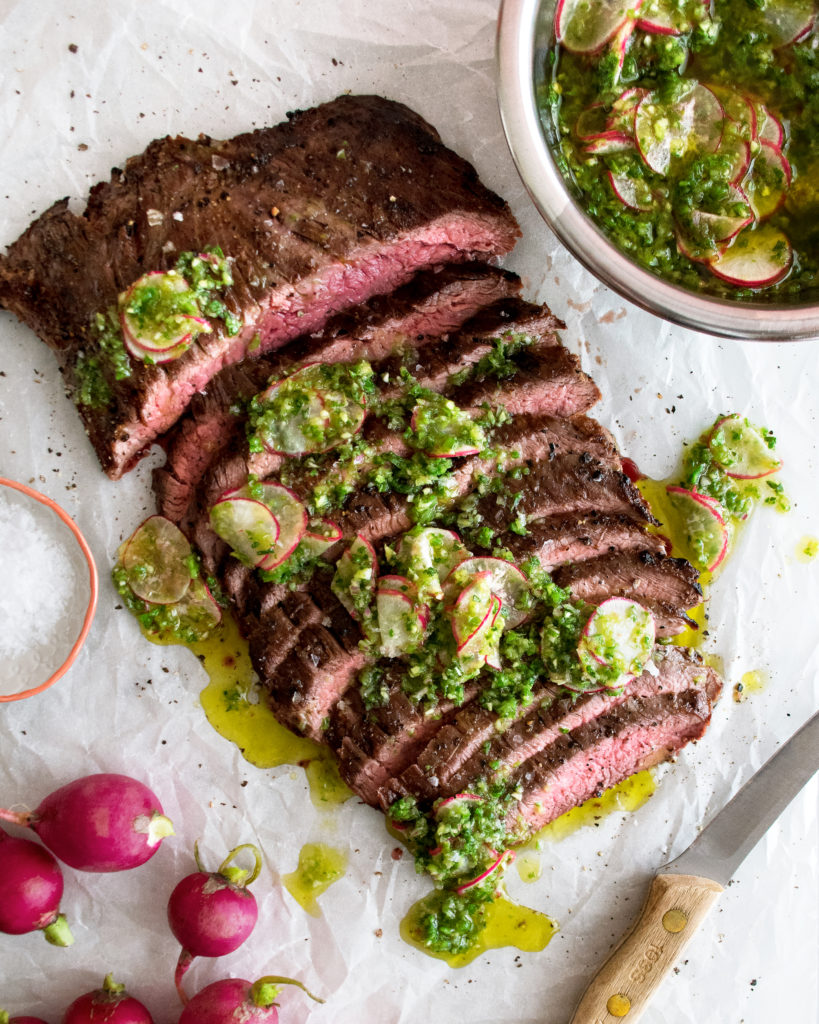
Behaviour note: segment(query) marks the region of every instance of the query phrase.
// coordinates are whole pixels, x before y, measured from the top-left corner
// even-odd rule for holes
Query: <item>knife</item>
[[[819,715],[818,711],[738,792],[680,856],[660,870],[654,878],[638,920],[588,986],[570,1024],[637,1024],[658,986],[676,962],[739,865],[819,767]]]

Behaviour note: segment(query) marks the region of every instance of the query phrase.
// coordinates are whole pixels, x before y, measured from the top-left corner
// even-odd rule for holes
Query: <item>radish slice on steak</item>
[[[260,501],[249,497],[237,496],[222,499],[214,504],[210,511],[210,523],[215,533],[224,540],[243,563],[252,567],[260,567],[268,556],[275,551],[280,533],[279,522],[268,507]]]
[[[174,270],[166,272],[151,272],[137,279],[119,298],[119,315],[124,338],[131,353],[144,360],[146,355],[157,361],[174,357],[172,353],[186,350],[197,334],[211,331],[210,323],[203,319],[196,299],[187,281]]]
[[[751,172],[743,186],[756,219],[765,220],[778,210],[784,201],[786,193],[791,181],[792,173],[789,162],[778,147],[767,141],[763,141],[755,158]]]
[[[710,496],[675,486],[667,486],[666,491],[670,504],[679,521],[685,541],[685,556],[699,569],[714,571],[724,559],[729,546],[729,530],[720,505]]]
[[[384,657],[393,658],[409,653],[417,648],[421,642],[426,624],[426,618],[410,596],[397,590],[379,588],[376,595],[377,619],[381,653]]]
[[[330,547],[342,539],[342,532],[339,526],[330,520],[322,519],[317,521],[312,521],[300,542],[301,546],[311,555],[319,556]]]
[[[454,567],[468,557],[468,552],[455,532],[447,529],[432,527],[426,527],[408,532],[402,537],[397,551],[399,562],[405,569],[407,575],[417,586],[420,598],[425,601],[430,598],[439,599],[443,596],[442,584]]]
[[[745,418],[735,414],[724,417],[716,422],[707,441],[714,461],[723,468],[728,476],[737,479],[758,479],[771,475],[781,468],[782,463],[773,453],[763,433]]]
[[[768,224],[745,228],[725,251],[709,262],[710,270],[719,278],[733,284],[755,288],[766,287],[777,283],[786,277],[792,265],[793,253],[790,241],[782,231]]]
[[[308,520],[307,510],[295,492],[276,481],[266,481],[257,483],[247,489],[248,496],[256,496],[271,512],[279,524],[279,534],[275,547],[258,567],[269,572],[288,558],[295,550],[307,532]]]
[[[470,642],[474,643],[476,637],[480,638],[491,623],[491,613],[493,609],[492,576],[489,571],[476,573],[458,596],[452,608],[451,615],[452,630],[459,654]]]
[[[455,816],[459,817],[473,805],[485,802],[485,798],[476,794],[467,792],[463,792],[439,801],[434,807],[434,814],[436,821]]]
[[[477,574],[485,572],[491,573],[491,591],[502,600],[503,629],[515,629],[527,619],[529,614],[528,601],[530,590],[527,578],[521,570],[511,563],[503,559],[495,557],[474,556],[464,560],[454,568],[445,581],[445,590],[449,592],[456,591]]]
[[[724,113],[720,103],[713,91],[699,83],[693,83],[674,104],[666,104],[660,101],[655,93],[650,93],[641,100],[635,115],[635,135],[639,151],[649,168],[662,175],[668,174],[673,161],[692,153],[715,152],[722,138]]]
[[[582,665],[591,669],[590,674],[593,678],[594,664],[618,671],[624,683],[627,679],[641,674],[652,655],[656,636],[654,616],[650,611],[635,601],[619,597],[615,597],[602,602],[591,615],[584,629],[578,645],[578,655]],[[614,685],[623,685],[619,680]]]
[[[378,565],[375,551],[369,540],[358,534],[337,562],[335,575],[331,584],[331,588],[342,604],[353,617],[360,620],[368,616],[375,590],[375,584],[378,573]]]
[[[328,451],[349,440],[361,429],[367,410],[342,389],[334,385],[328,375],[329,368],[321,364],[310,364],[270,386],[259,398],[260,408],[255,424],[256,435],[268,451],[293,456]]]
[[[598,50],[613,37],[626,21],[630,13],[638,9],[643,0],[558,0],[555,16],[555,34],[557,41],[570,51],[580,53],[592,53]]]
[[[182,599],[190,587],[192,578],[190,560],[192,553],[189,541],[174,523],[162,516],[154,515],[141,524],[124,546],[120,561],[127,575],[127,582],[136,596],[151,604],[171,604]]]

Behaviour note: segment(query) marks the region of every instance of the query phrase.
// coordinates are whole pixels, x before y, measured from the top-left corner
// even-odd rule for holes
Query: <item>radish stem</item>
[[[49,925],[42,929],[46,939],[50,944],[61,947],[67,947],[73,944],[74,940],[65,915],[61,913]]]
[[[319,1003],[324,1003],[325,1000],[313,995],[304,984],[295,979],[282,976],[266,976],[259,979],[251,986],[250,993],[251,998],[255,1005],[262,1007],[272,1005],[282,985],[295,985],[304,991],[310,998]]]
[[[175,986],[184,1007],[188,1004],[189,998],[186,994],[182,984],[183,978],[195,958],[188,950],[182,949],[178,959],[174,977]]]

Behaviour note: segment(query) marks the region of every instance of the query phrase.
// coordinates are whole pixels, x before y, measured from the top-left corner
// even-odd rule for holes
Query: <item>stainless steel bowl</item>
[[[784,304],[733,301],[698,294],[663,281],[621,253],[583,211],[571,194],[555,162],[543,131],[535,94],[535,84],[544,55],[552,41],[554,0],[502,0],[499,17],[497,47],[499,104],[506,137],[521,177],[538,209],[560,240],[589,271],[628,300],[670,321],[697,330],[726,337],[765,341],[788,341],[819,337],[819,306],[816,302]]]

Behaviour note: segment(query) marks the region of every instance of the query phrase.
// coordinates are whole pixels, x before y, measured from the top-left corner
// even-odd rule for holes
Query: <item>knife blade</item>
[[[740,864],[819,767],[819,711],[764,764],[713,819],[683,853],[656,873],[638,920],[588,986],[572,1018],[570,1024],[608,1024],[625,1019],[628,1024],[637,1024],[663,978],[671,969]]]

